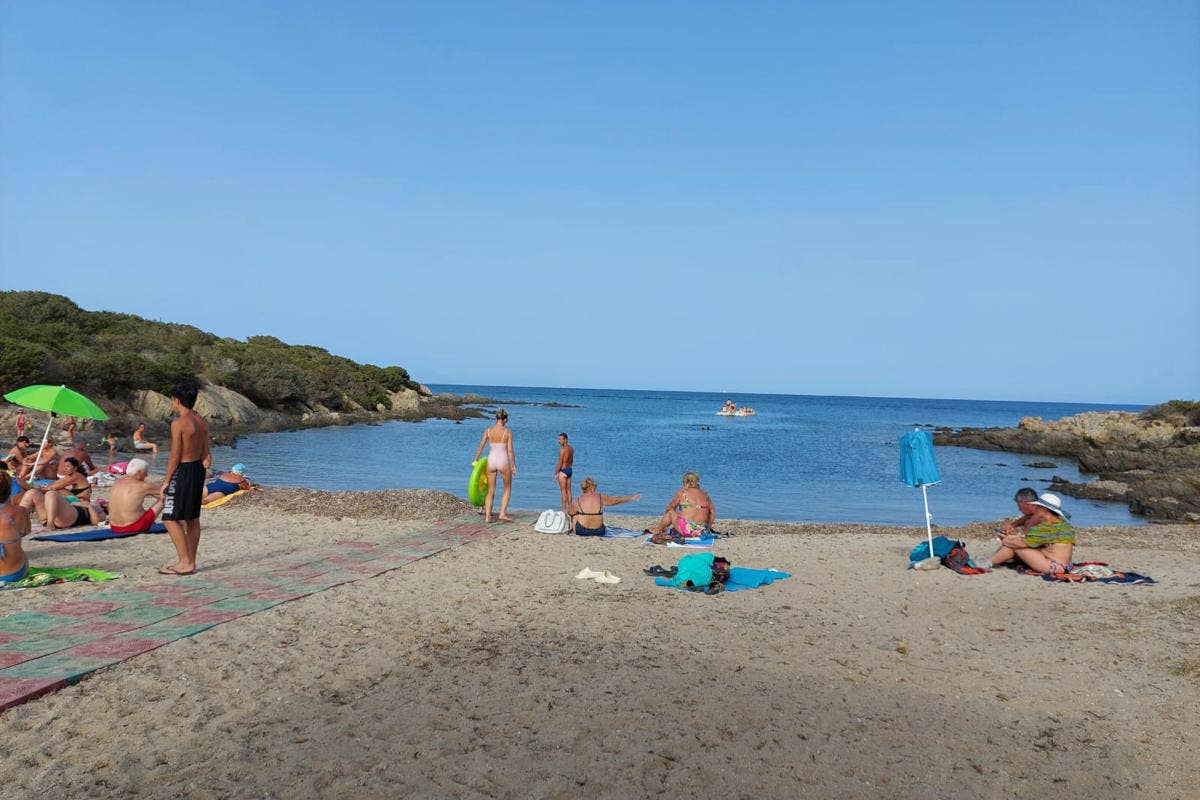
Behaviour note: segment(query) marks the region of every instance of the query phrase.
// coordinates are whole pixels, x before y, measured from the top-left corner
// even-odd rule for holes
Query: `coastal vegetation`
[[[150,320],[130,314],[85,310],[65,296],[42,292],[0,291],[0,384],[6,390],[33,383],[64,383],[109,405],[132,404],[139,389],[167,393],[180,378],[194,377],[241,394],[261,409],[295,415],[320,406],[332,412],[352,412],[389,407],[393,393],[420,390],[404,367],[361,364],[313,346],[287,344],[272,336],[253,336],[244,341],[220,336],[186,325]]]

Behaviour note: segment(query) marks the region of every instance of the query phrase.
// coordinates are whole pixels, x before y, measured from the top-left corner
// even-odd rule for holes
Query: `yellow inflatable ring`
[[[488,487],[487,464],[487,458],[485,457],[473,462],[471,474],[468,485],[468,500],[474,507],[482,507],[486,500]]]

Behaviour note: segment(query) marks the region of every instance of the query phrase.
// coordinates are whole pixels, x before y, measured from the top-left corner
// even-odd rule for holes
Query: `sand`
[[[469,544],[381,576],[342,586],[225,624],[104,670],[79,684],[0,714],[0,796],[200,798],[635,798],[640,797],[819,798],[1195,798],[1200,780],[1200,534],[1194,525],[1083,530],[1080,556],[1151,574],[1156,586],[1059,586],[1008,572],[976,577],[904,570],[916,529],[727,522],[720,551],[739,565],[788,569],[795,577],[760,590],[712,597],[655,587],[642,568],[675,562],[682,552],[623,540],[598,541],[535,533],[526,518],[495,540]],[[376,541],[430,521],[421,516],[461,507],[435,495],[376,504],[368,497],[342,498],[361,518],[338,518],[333,498],[317,503],[324,516],[305,514],[304,495],[267,490],[205,514],[200,569],[220,570],[271,554],[316,548],[342,537]],[[31,559],[46,566],[99,566],[144,581],[173,556],[166,536],[144,536],[125,541],[70,545],[31,542]],[[88,595],[96,586],[66,585],[0,595],[5,612]],[[974,553],[985,553],[990,525],[941,531],[967,540]],[[583,567],[612,570],[624,580],[614,587],[572,578]]]

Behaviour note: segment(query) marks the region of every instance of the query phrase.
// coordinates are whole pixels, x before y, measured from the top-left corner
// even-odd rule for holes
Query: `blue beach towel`
[[[791,577],[790,573],[774,570],[753,569],[735,566],[731,568],[729,578],[725,584],[724,592],[732,592],[752,589],[767,585],[773,582]],[[670,579],[662,577],[655,577],[655,585],[684,589],[684,587],[675,586]]]
[[[635,539],[643,535],[643,531],[636,531],[629,529],[622,528],[605,524],[605,535],[600,538],[621,539]]]
[[[98,529],[72,533],[41,535],[33,536],[33,540],[60,542],[85,542],[102,541],[110,539],[121,539],[139,535],[138,533],[115,533],[109,528]],[[155,523],[146,533],[158,534],[166,532],[166,526],[160,523]]]

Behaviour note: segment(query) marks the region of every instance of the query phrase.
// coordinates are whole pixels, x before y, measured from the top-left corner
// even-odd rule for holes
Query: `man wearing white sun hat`
[[[1016,558],[1036,572],[1052,574],[1069,570],[1072,561],[1075,533],[1069,522],[1070,515],[1063,509],[1061,499],[1053,493],[1038,494],[1031,489],[1022,488],[1014,498],[1023,516],[1006,523],[999,536],[1000,546],[991,558],[975,564],[986,570]]]

